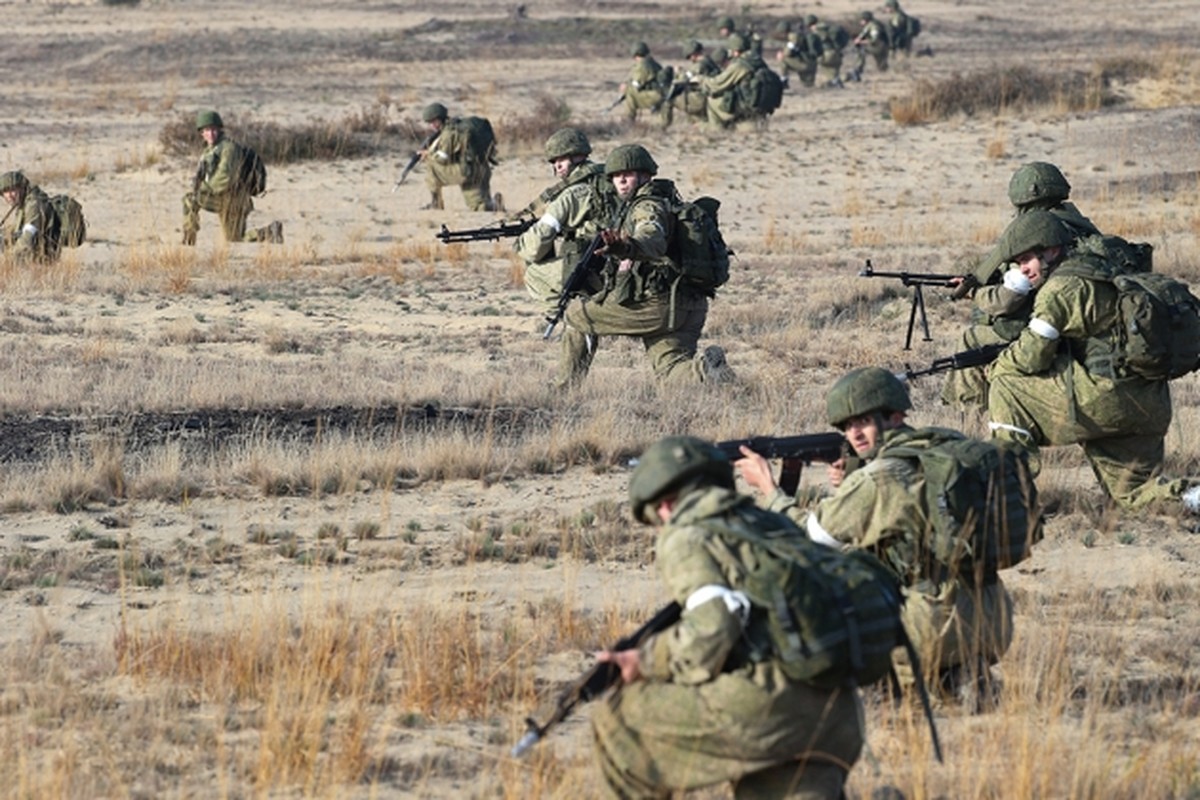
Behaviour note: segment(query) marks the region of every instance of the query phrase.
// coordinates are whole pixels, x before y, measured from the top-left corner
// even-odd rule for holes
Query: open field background
[[[594,797],[584,709],[522,763],[506,757],[530,711],[543,719],[552,695],[589,663],[588,652],[628,630],[662,603],[648,529],[631,527],[625,498],[628,459],[665,432],[721,437],[823,431],[823,390],[851,366],[920,364],[955,350],[967,308],[928,294],[932,341],[901,350],[909,296],[900,286],[854,277],[866,258],[881,270],[957,271],[985,250],[1010,218],[1005,188],[1013,168],[1035,158],[1061,164],[1079,207],[1105,230],[1154,243],[1157,269],[1200,282],[1200,71],[1193,62],[1200,6],[1182,1],[1041,3],[912,2],[933,52],[841,91],[792,91],[766,130],[715,134],[680,121],[668,132],[603,115],[627,71],[629,43],[644,38],[662,62],[675,64],[681,38],[715,40],[714,18],[733,12],[767,32],[810,11],[850,23],[857,3],[533,2],[519,19],[508,2],[163,2],[123,5],[33,2],[8,5],[0,170],[20,168],[50,192],[69,191],[85,204],[91,240],[56,266],[29,272],[0,262],[0,768],[3,797]],[[891,782],[914,798],[1200,798],[1199,543],[1195,522],[1174,514],[1110,513],[1078,452],[1049,452],[1040,485],[1050,513],[1047,541],[1006,579],[1017,600],[1017,640],[1001,666],[1005,689],[1000,710],[980,717],[939,710],[947,765],[933,764],[924,727],[908,709],[868,708],[874,767],[864,759],[851,777],[854,797]],[[449,189],[446,212],[428,212],[420,167],[394,195],[391,186],[417,142],[420,107],[433,100],[493,119],[502,144],[493,186],[516,208],[551,182],[540,144],[564,120],[585,126],[600,157],[619,142],[642,141],[684,193],[719,196],[726,238],[738,255],[732,280],[712,307],[704,344],[721,343],[741,380],[733,389],[675,392],[656,388],[636,346],[606,341],[587,385],[566,397],[548,390],[555,357],[506,243],[442,247],[435,231],[489,224]],[[282,248],[226,247],[210,214],[195,249],[179,248],[180,206],[199,146],[184,154],[171,133],[207,105],[238,129],[300,143],[324,131],[347,156],[276,162],[251,224],[284,221]],[[928,99],[957,78],[966,89],[1017,68],[1084,86],[1082,102],[1050,92],[1040,102],[938,114]],[[1166,444],[1172,473],[1200,474],[1200,379],[1175,382],[1176,417]],[[916,423],[982,427],[937,405],[938,381],[915,385]]]

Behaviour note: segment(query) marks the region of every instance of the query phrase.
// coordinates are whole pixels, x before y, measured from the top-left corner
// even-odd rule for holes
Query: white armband
[[[731,590],[727,587],[715,584],[710,584],[701,587],[693,592],[687,599],[685,603],[685,610],[691,610],[715,598],[720,598],[724,603],[728,611],[736,617],[743,626],[748,622],[751,602],[743,592]]]
[[[826,546],[841,550],[842,544],[828,533],[820,524],[815,514],[809,513],[806,520],[806,530],[811,541]]]
[[[1028,294],[1033,288],[1032,284],[1028,277],[1018,269],[1013,268],[1006,271],[1003,281],[1003,286],[1011,291],[1023,296]]]
[[[1044,320],[1037,318],[1032,318],[1028,324],[1028,328],[1036,334],[1041,337],[1051,341],[1057,340],[1060,335],[1059,331],[1052,325]]]
[[[32,223],[26,223],[22,229],[22,234],[25,235],[36,236],[38,232],[38,228]]]
[[[561,232],[561,223],[551,214],[547,213],[542,216],[537,222],[550,228],[557,234]]]
[[[442,150],[438,150],[435,154],[438,159],[442,161],[449,161],[449,154]]]

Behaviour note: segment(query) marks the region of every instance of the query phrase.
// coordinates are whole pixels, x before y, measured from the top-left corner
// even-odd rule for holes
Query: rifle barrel
[[[944,286],[946,287],[957,286],[964,276],[956,275],[902,271],[896,272],[874,270],[868,262],[867,266],[858,273],[859,277],[897,279],[905,286],[918,285]]]

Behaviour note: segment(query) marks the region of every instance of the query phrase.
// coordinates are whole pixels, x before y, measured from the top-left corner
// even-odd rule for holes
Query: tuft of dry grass
[[[1116,101],[1115,96],[1108,91],[1102,77],[1069,72],[1042,73],[1026,66],[1014,66],[1001,69],[953,76],[940,81],[920,80],[910,96],[890,99],[889,106],[892,119],[899,125],[910,125],[942,120],[961,114],[972,116],[988,114],[997,115],[1039,108],[1052,108],[1059,112],[1093,110]]]

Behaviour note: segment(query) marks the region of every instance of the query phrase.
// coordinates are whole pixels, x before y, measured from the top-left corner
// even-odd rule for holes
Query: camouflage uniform
[[[817,68],[823,54],[823,46],[820,35],[804,27],[789,33],[785,49],[780,52],[780,58],[783,68],[784,78],[789,72],[796,72],[803,86],[814,87]]]
[[[946,673],[956,668],[977,669],[982,664],[995,664],[1007,650],[1012,640],[1012,602],[998,574],[986,575],[979,586],[967,575],[948,580],[934,576],[924,556],[925,542],[933,526],[926,498],[924,474],[912,459],[888,457],[889,444],[914,432],[912,428],[901,426],[883,433],[882,443],[873,454],[865,454],[866,465],[848,474],[834,495],[821,502],[810,514],[801,513],[794,499],[779,489],[769,500],[769,507],[802,521],[813,540],[868,550],[896,573],[905,587],[906,600],[903,615],[905,628],[931,677],[937,672]]]
[[[818,21],[815,16],[811,16],[805,20],[812,19],[808,27],[821,40],[822,52],[818,64],[818,71],[822,85],[829,86],[842,86],[840,74],[844,58],[843,52],[844,46],[838,42],[849,42],[849,35],[842,26],[835,23],[827,23]]]
[[[891,47],[890,36],[888,26],[879,20],[875,19],[871,12],[864,12],[861,16],[862,26],[853,43],[856,47],[857,57],[855,68],[850,72],[854,80],[861,80],[863,70],[865,66],[868,52],[873,58],[877,69],[881,72],[886,72],[888,68],[888,58]]]
[[[1139,509],[1163,500],[1177,500],[1192,482],[1163,477],[1164,438],[1172,417],[1169,384],[1132,375],[1114,375],[1110,356],[1121,333],[1117,305],[1117,289],[1103,277],[1115,274],[1116,267],[1099,255],[1075,249],[1053,270],[1036,294],[1029,324],[989,368],[988,408],[993,436],[1021,443],[1036,453],[1039,446],[1080,445],[1107,495],[1124,508]]]
[[[61,251],[59,236],[60,221],[46,194],[38,186],[31,184],[21,172],[9,172],[0,178],[4,192],[14,191],[20,193],[15,199],[15,207],[11,207],[3,231],[3,252],[17,262],[51,262],[57,260]]]
[[[192,191],[183,196],[183,243],[193,245],[200,227],[199,212],[203,210],[218,214],[226,242],[263,242],[282,243],[282,225],[277,221],[261,228],[247,230],[247,220],[254,207],[251,195],[239,185],[239,174],[242,165],[243,149],[226,135],[219,115],[210,111],[201,111],[197,116],[197,128],[215,127],[219,129],[218,139],[211,145],[206,147],[199,160],[197,174],[201,179]]]
[[[628,119],[633,122],[641,109],[658,110],[665,112],[665,98],[660,81],[661,66],[651,55],[643,43],[639,43],[634,49],[635,62],[625,85],[625,107]],[[665,115],[662,121],[670,122]]]
[[[536,223],[519,237],[514,244],[514,249],[525,261],[525,284],[531,295],[541,303],[547,314],[553,314],[557,306],[565,277],[574,267],[597,232],[608,225],[618,204],[617,196],[601,165],[586,160],[574,167],[562,182],[551,189],[558,189]],[[555,252],[555,241],[560,241],[559,252]]]
[[[889,30],[892,53],[900,52],[906,55],[911,54],[912,40],[908,35],[909,23],[909,17],[899,6],[898,0],[890,0],[885,5],[891,12],[887,22]]]
[[[702,79],[712,77],[720,73],[721,69],[713,58],[703,53],[702,47],[698,41],[694,41],[684,46],[684,54],[692,63],[682,78],[686,83],[681,93],[672,100],[672,109],[677,108],[683,110],[691,118],[707,119],[707,99],[701,88]]]
[[[678,268],[666,257],[668,243],[674,232],[675,220],[666,199],[677,196],[671,182],[657,179],[638,187],[617,226],[628,242],[608,257],[604,271],[604,288],[592,296],[574,301],[566,311],[558,383],[562,388],[580,382],[589,370],[600,337],[614,335],[640,337],[656,376],[663,381],[702,382],[709,377],[704,359],[694,357],[709,307],[706,295],[680,284]]]
[[[718,75],[701,80],[701,84],[708,98],[707,105],[708,122],[717,127],[727,127],[741,120],[752,116],[752,110],[742,106],[739,90],[742,84],[751,80],[755,72],[762,64],[761,58],[742,50],[737,56],[733,57],[727,65]],[[731,50],[737,51],[737,47],[732,47]]]
[[[741,650],[745,639],[740,619],[717,594],[706,601],[694,600],[713,589],[737,592],[745,584],[747,547],[720,532],[735,525],[760,530],[765,520],[776,528],[791,527],[790,521],[754,507],[753,501],[727,488],[709,485],[682,494],[656,541],[656,566],[675,600],[686,608],[679,623],[641,643],[641,679],[625,685],[595,710],[591,723],[607,796],[626,798],[665,798],[675,791],[732,781],[736,798],[801,798],[835,800],[841,793],[848,769],[857,759],[863,743],[853,691],[821,689],[787,678],[776,659],[752,664]]]
[[[493,211],[497,210],[490,188],[490,180],[495,159],[494,149],[484,153],[475,152],[470,141],[470,128],[467,120],[455,117],[446,119],[440,132],[428,147],[425,162],[427,167],[426,182],[432,196],[431,207],[443,208],[442,187],[459,185],[467,208],[474,211]]]

